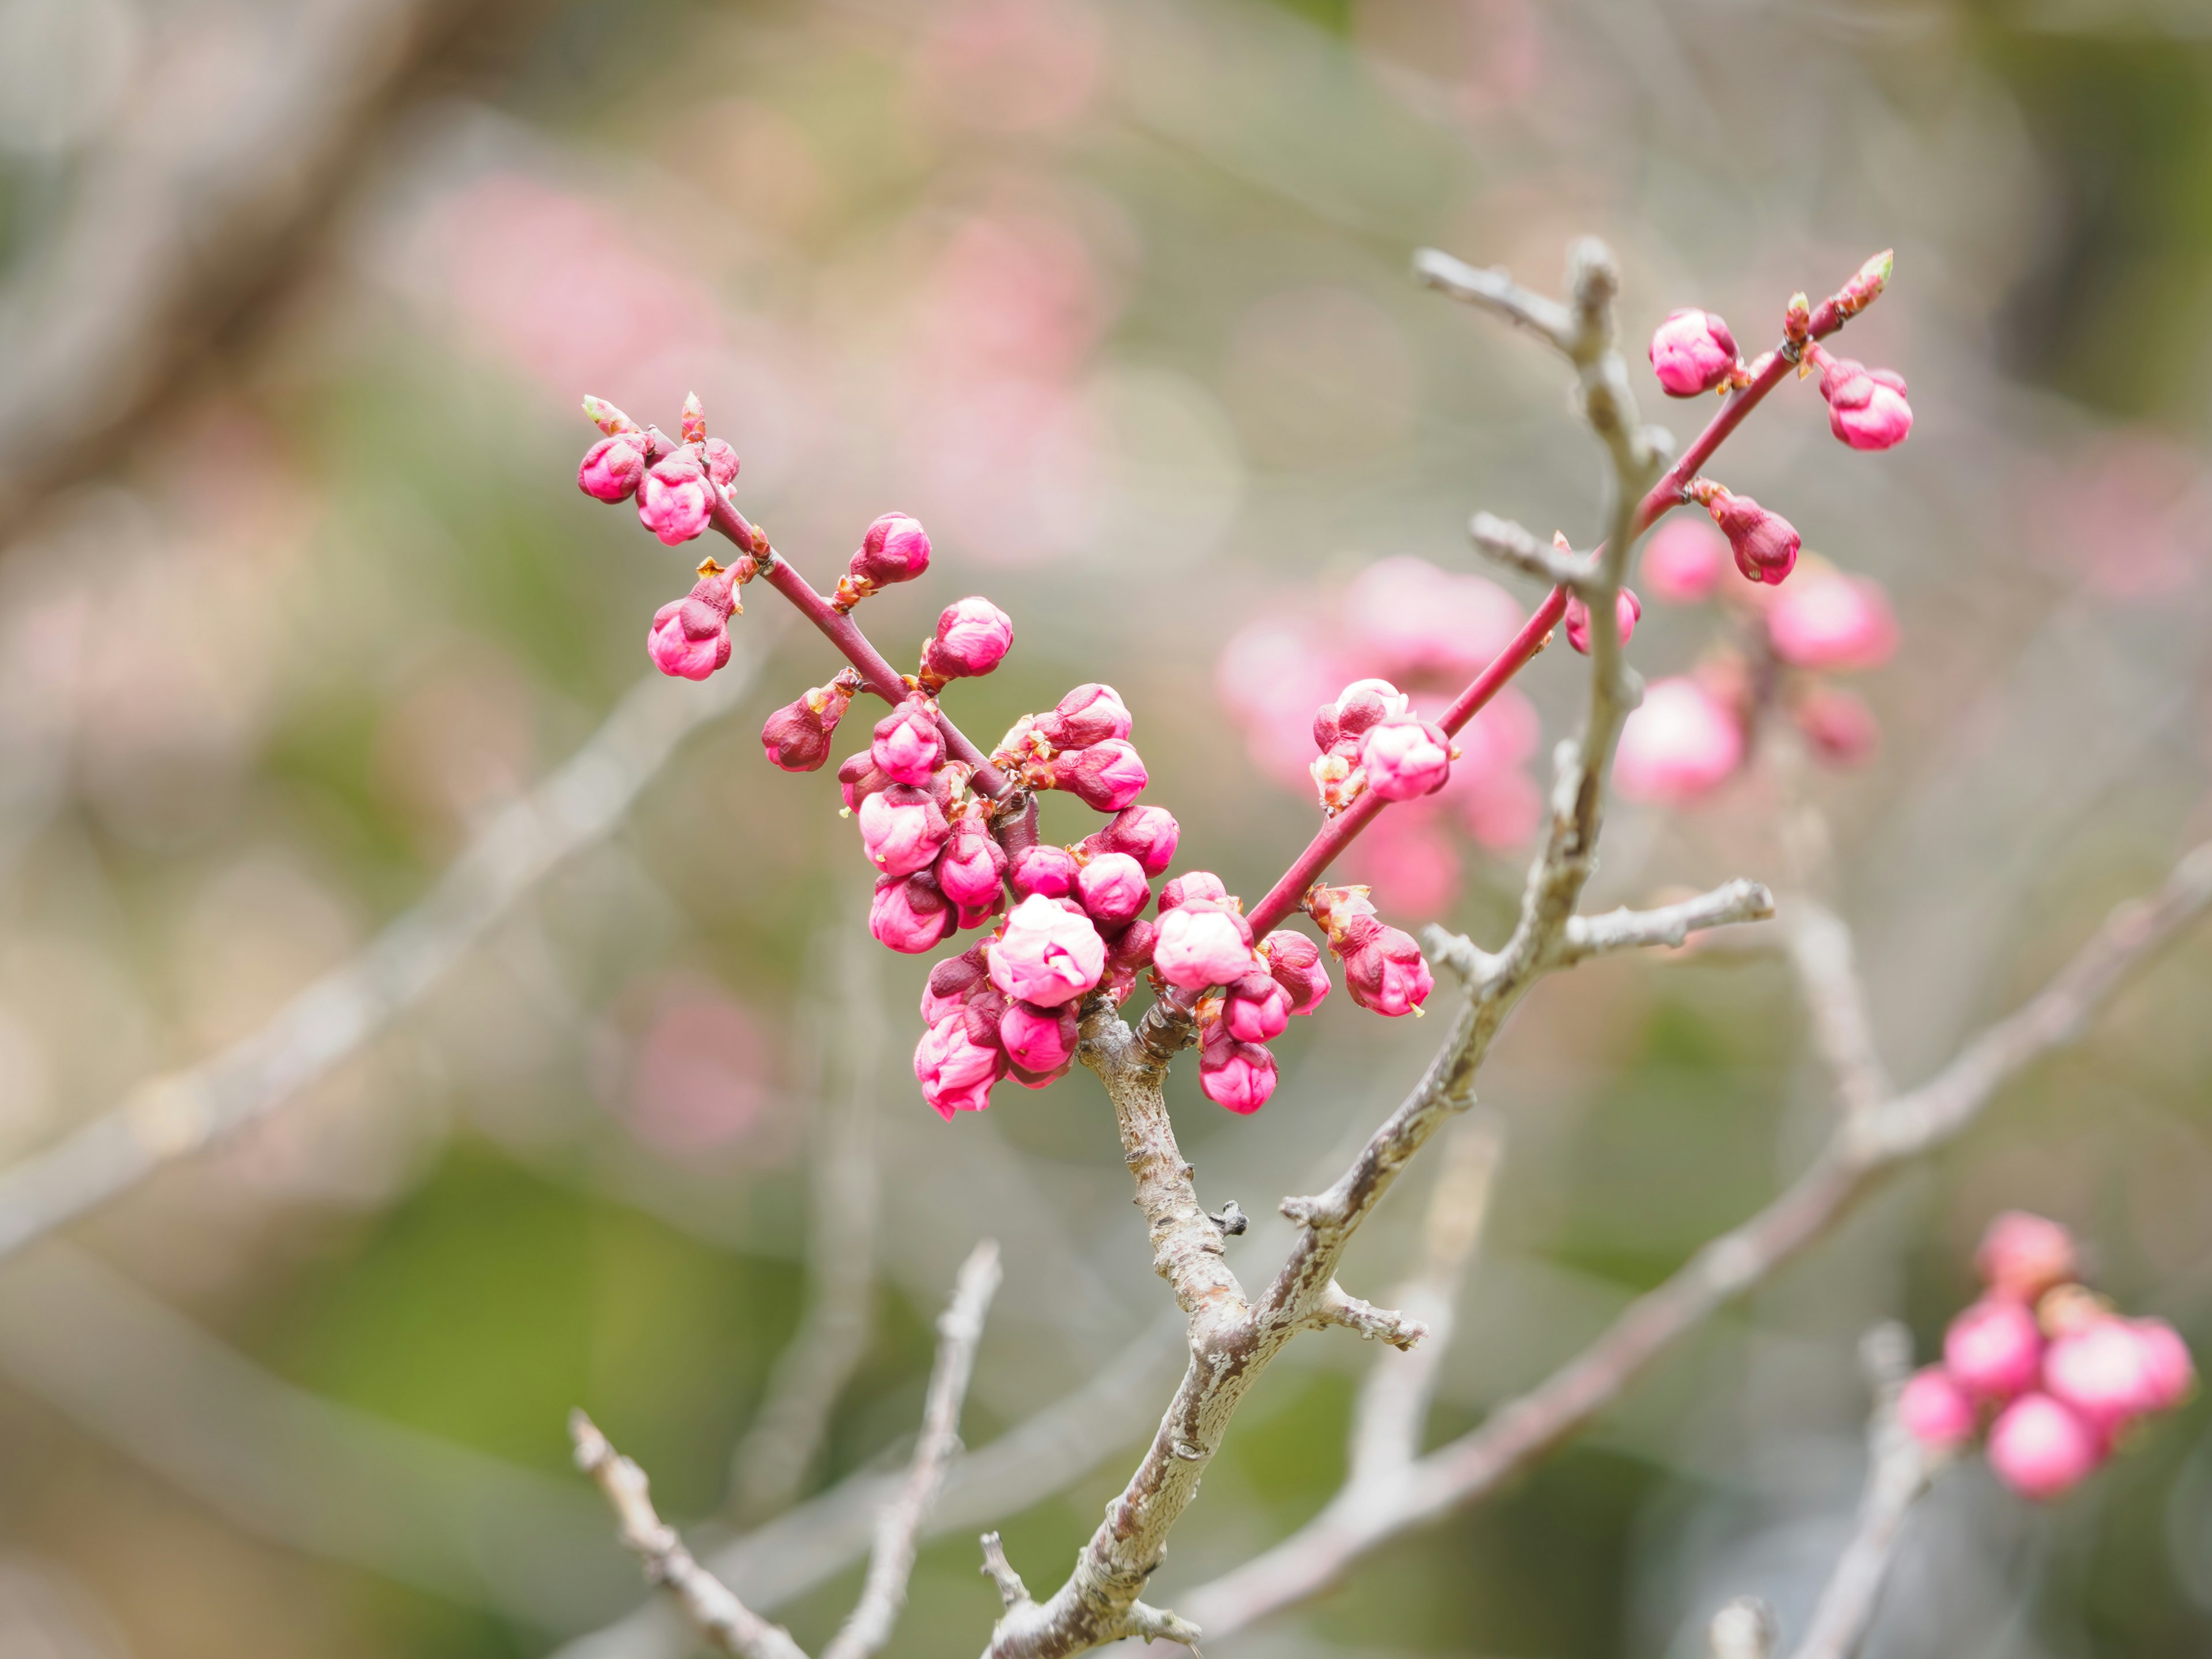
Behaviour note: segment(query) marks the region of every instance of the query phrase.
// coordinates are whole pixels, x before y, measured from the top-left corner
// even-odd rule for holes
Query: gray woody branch
[[[998,1245],[988,1239],[977,1245],[960,1270],[952,1300],[939,1322],[939,1340],[925,1404],[921,1430],[902,1488],[878,1518],[874,1550],[860,1598],[846,1623],[823,1650],[823,1659],[869,1659],[882,1650],[904,1604],[920,1530],[958,1444],[957,1427],[988,1309],[1001,1279]],[[570,1418],[578,1466],[594,1477],[616,1513],[623,1543],[641,1557],[647,1581],[665,1589],[704,1638],[734,1659],[808,1659],[787,1632],[753,1612],[714,1574],[700,1565],[651,1505],[647,1476],[632,1461],[619,1455],[580,1409]]]

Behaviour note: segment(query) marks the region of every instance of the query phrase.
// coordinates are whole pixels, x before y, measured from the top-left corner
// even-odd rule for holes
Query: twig
[[[1864,988],[1856,968],[1851,932],[1832,911],[1808,896],[1792,899],[1792,918],[1786,933],[1816,1046],[1832,1077],[1840,1103],[1848,1115],[1866,1115],[1876,1110],[1893,1092],[1874,1039]]]
[[[1579,591],[1595,574],[1594,562],[1583,556],[1566,554],[1541,541],[1523,526],[1486,512],[1477,512],[1470,520],[1469,537],[1476,550],[1494,561],[1551,585]]]
[[[732,708],[750,687],[758,657],[748,654],[703,687],[674,686],[655,673],[631,688],[586,745],[532,792],[501,810],[420,903],[387,926],[359,955],[310,984],[258,1031],[201,1064],[143,1083],[116,1107],[48,1149],[0,1171],[0,1259],[132,1187],[161,1167],[219,1142],[277,1111],[413,1006],[536,884],[565,860],[611,832],[687,734]]]
[[[1762,884],[1739,878],[1713,890],[1675,904],[1643,911],[1622,908],[1598,916],[1576,916],[1569,920],[1556,960],[1564,966],[1596,956],[1653,946],[1680,947],[1692,932],[1711,927],[1768,920],[1774,915],[1774,899]]]
[[[981,1534],[981,1544],[984,1562],[981,1572],[993,1580],[1001,1596],[1003,1605],[1010,1608],[1031,1600],[1025,1584],[1006,1555],[999,1532],[992,1531]]]
[[[1476,305],[1536,334],[1559,350],[1571,353],[1575,335],[1575,321],[1566,306],[1517,286],[1502,268],[1476,268],[1437,249],[1421,249],[1414,256],[1413,270],[1417,280],[1451,297]]]

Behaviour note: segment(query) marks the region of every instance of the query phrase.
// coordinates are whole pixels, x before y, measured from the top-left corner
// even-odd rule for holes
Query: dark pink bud
[[[1717,586],[1726,565],[1726,546],[1709,525],[1689,517],[1670,518],[1651,538],[1644,550],[1641,568],[1645,585],[1662,603],[1685,604],[1696,602],[1709,597]]]
[[[872,753],[875,767],[897,783],[927,787],[945,757],[945,745],[936,719],[935,705],[927,696],[910,696],[874,726]]]
[[[958,1011],[972,991],[988,983],[983,950],[980,945],[957,956],[943,959],[933,966],[920,1006],[924,1024],[933,1025],[946,1015]]]
[[[1219,901],[1187,898],[1161,917],[1154,949],[1153,967],[1168,982],[1185,989],[1200,990],[1237,981],[1261,965],[1253,951],[1251,926],[1237,910]]]
[[[2014,1401],[1997,1419],[1990,1431],[1987,1454],[1993,1471],[2022,1496],[2039,1501],[2053,1498],[2079,1484],[2102,1462],[2106,1449],[2095,1430],[2063,1404],[2044,1394],[2031,1392]]]
[[[1133,803],[1149,781],[1140,757],[1127,740],[1116,738],[1057,756],[1053,763],[1053,787],[1075,793],[1086,804],[1102,812],[1117,813]]]
[[[761,731],[763,748],[769,763],[787,772],[812,772],[825,763],[832,736],[850,703],[852,691],[838,680],[811,690],[799,699],[770,714]]]
[[[1010,883],[1018,897],[1025,898],[1034,894],[1057,899],[1073,892],[1080,872],[1076,859],[1064,848],[1043,843],[1022,849],[1011,861]]]
[[[1259,949],[1267,961],[1268,973],[1285,992],[1289,1013],[1294,1016],[1312,1013],[1328,994],[1332,985],[1317,944],[1300,933],[1278,929],[1261,942]]]
[[[1146,805],[1134,805],[1123,809],[1101,830],[1085,838],[1079,848],[1083,855],[1090,858],[1106,852],[1123,853],[1135,859],[1147,877],[1158,877],[1171,861],[1179,839],[1179,827],[1166,809]]]
[[[1127,738],[1133,726],[1132,716],[1111,686],[1088,683],[1066,694],[1052,712],[1038,717],[1034,729],[1056,750],[1084,749],[1112,738]]]
[[[1883,451],[1905,441],[1914,420],[1903,378],[1888,370],[1868,370],[1863,363],[1848,358],[1829,360],[1820,382],[1820,392],[1829,404],[1832,431],[1837,438],[1857,451]]]
[[[959,906],[957,927],[960,931],[969,931],[991,924],[1004,911],[1004,895],[998,895],[989,904],[973,907]]]
[[[1664,391],[1675,397],[1692,397],[1713,391],[1731,378],[1740,359],[1736,345],[1724,321],[1716,314],[1689,307],[1672,313],[1654,332],[1649,349],[1650,360]]]
[[[1717,526],[1728,538],[1739,570],[1748,580],[1770,585],[1780,585],[1794,569],[1802,544],[1797,532],[1782,517],[1762,507],[1751,497],[1732,494],[1716,487],[1705,504]]]
[[[1879,746],[1881,733],[1878,720],[1866,703],[1853,693],[1831,685],[1817,684],[1807,688],[1792,701],[1789,713],[1818,758],[1834,766],[1858,765],[1869,758]]]
[[[626,433],[601,438],[590,447],[579,467],[578,482],[582,491],[602,501],[612,503],[626,500],[636,491],[645,470],[646,459],[641,434]]]
[[[1158,936],[1158,924],[1150,919],[1139,917],[1127,923],[1108,941],[1109,972],[1128,971],[1131,975],[1152,965]]]
[[[1370,678],[1354,682],[1345,689],[1335,703],[1325,706],[1316,715],[1315,732],[1316,741],[1323,750],[1345,738],[1356,738],[1386,719],[1408,713],[1410,700],[1387,680]],[[1320,742],[1325,726],[1336,734],[1328,744]]]
[[[715,484],[726,487],[735,479],[740,470],[739,458],[732,447],[722,439],[709,439],[702,446],[702,453],[708,475]]]
[[[993,603],[979,596],[970,596],[947,607],[940,616],[935,636],[924,646],[923,678],[938,682],[988,674],[1000,664],[1012,645],[1013,632],[1011,619]]]
[[[1896,1410],[1904,1427],[1924,1445],[1939,1449],[1953,1449],[1970,1441],[1978,1427],[1978,1409],[1974,1401],[1941,1365],[1922,1369],[1906,1382],[1900,1393]]]
[[[971,926],[964,912],[989,910],[998,902],[1007,864],[1006,856],[980,817],[970,814],[956,821],[934,870],[942,890],[963,911],[962,926]]]
[[[1078,1042],[1078,1019],[1072,1006],[1047,1009],[1018,1000],[1010,1001],[998,1024],[1000,1041],[1012,1063],[1030,1073],[1054,1073],[1074,1054]]]
[[[1358,1005],[1393,1018],[1419,1009],[1433,988],[1432,977],[1417,945],[1409,935],[1379,922],[1365,887],[1320,888],[1306,901],[1309,913],[1327,932],[1331,949],[1343,964],[1348,991]]]
[[[857,816],[866,856],[886,877],[901,877],[928,868],[950,836],[950,825],[941,810],[925,791],[906,785],[892,784],[862,800]]]
[[[1277,1079],[1273,1058],[1265,1048],[1234,1038],[1218,1025],[1213,1036],[1200,1046],[1200,1089],[1210,1100],[1238,1115],[1250,1115],[1257,1110],[1273,1093]]]
[[[1223,901],[1228,898],[1227,890],[1218,877],[1211,872],[1198,871],[1188,872],[1166,883],[1160,894],[1158,908],[1162,916],[1185,903],[1195,901]]]
[[[867,798],[890,787],[891,781],[874,766],[872,752],[866,750],[841,763],[837,776],[845,805],[848,811],[856,812]]]
[[[732,647],[726,624],[736,606],[732,574],[725,572],[701,579],[685,599],[665,605],[656,611],[648,636],[648,654],[664,674],[702,681],[727,662]]]
[[[2043,1355],[2043,1340],[2033,1314],[2020,1302],[1984,1299],[1972,1305],[1955,1316],[1946,1332],[1944,1345],[1945,1365],[1955,1380],[1972,1393],[1993,1400],[2008,1400],[2034,1386],[2039,1374]]]
[[[637,494],[641,520],[666,544],[675,545],[700,536],[710,521],[714,495],[713,485],[696,459],[688,452],[679,452],[660,460],[645,474]]]
[[[1361,740],[1361,762],[1368,787],[1386,800],[1399,802],[1431,794],[1443,788],[1449,777],[1451,745],[1441,729],[1409,714],[1389,718],[1368,728]]]
[[[2058,1223],[2023,1211],[2007,1211],[1993,1218],[1976,1252],[1975,1263],[1993,1297],[2033,1304],[2046,1291],[2076,1277],[2081,1268],[2071,1232]]]
[[[1589,612],[1585,602],[1578,596],[1571,596],[1566,604],[1564,618],[1565,633],[1571,647],[1581,654],[1589,654]],[[1641,613],[1640,601],[1632,591],[1623,587],[1616,596],[1616,614],[1620,642],[1625,646],[1632,638]]]
[[[917,954],[934,948],[952,933],[956,921],[955,910],[926,871],[902,877],[885,875],[877,880],[869,918],[871,933],[883,945],[901,953]]]
[[[932,550],[929,538],[920,521],[896,511],[878,517],[869,527],[860,547],[852,556],[848,568],[852,578],[872,589],[914,580],[927,569]]]
[[[1286,1028],[1290,1016],[1290,998],[1267,971],[1255,971],[1228,985],[1222,1016],[1224,1025],[1233,1036],[1246,1042],[1264,1043],[1271,1041]]]
[[[1129,854],[1109,852],[1097,854],[1082,867],[1077,880],[1077,895],[1085,910],[1102,927],[1117,927],[1136,916],[1150,901],[1152,894],[1141,865]]]
[[[988,1106],[990,1088],[1006,1074],[1006,1059],[999,1048],[977,1042],[970,1036],[965,1021],[957,1013],[948,1016],[926,1031],[915,1053],[914,1070],[927,1102],[949,1122],[957,1110],[981,1110]]]

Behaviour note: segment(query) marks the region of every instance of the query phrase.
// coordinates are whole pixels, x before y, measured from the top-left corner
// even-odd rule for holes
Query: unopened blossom
[[[1829,404],[1831,429],[1836,437],[1856,451],[1884,451],[1903,441],[1911,428],[1913,415],[1906,397],[1906,383],[1902,377],[1887,369],[1869,370],[1857,360],[1828,358],[1820,382],[1820,392]]]
[[[1936,1449],[1954,1449],[1972,1439],[1977,1431],[1978,1417],[1976,1401],[1942,1366],[1929,1366],[1916,1373],[1900,1390],[1897,1408],[1899,1419],[1905,1428],[1923,1444]]]
[[[1992,1400],[2007,1400],[2036,1385],[2043,1358],[2043,1340],[2033,1313],[2018,1302],[1985,1299],[1960,1312],[1947,1328],[1944,1342],[1944,1364],[1954,1379],[1973,1394]]]
[[[1791,665],[1816,671],[1841,672],[1877,667],[1893,657],[1899,643],[1899,627],[1884,589],[1874,580],[1824,568],[1808,574],[1771,599],[1763,612],[1775,654]]]
[[[1258,1110],[1273,1093],[1278,1078],[1273,1057],[1264,1047],[1237,1039],[1218,1028],[1200,1042],[1200,1086],[1206,1097],[1237,1115],[1249,1115]]]
[[[921,1016],[926,1025],[933,1025],[946,1014],[957,1012],[973,990],[989,982],[983,947],[979,945],[958,956],[945,958],[933,965],[926,984],[921,1006]]]
[[[1290,997],[1268,971],[1255,969],[1227,985],[1221,1016],[1224,1029],[1239,1040],[1255,1043],[1267,1043],[1286,1029],[1290,1015]]]
[[[1692,307],[1674,311],[1656,330],[1649,344],[1649,358],[1663,389],[1673,397],[1692,397],[1713,391],[1731,378],[1740,360],[1737,346],[1725,322],[1718,315]]]
[[[1171,814],[1162,807],[1134,804],[1121,810],[1103,828],[1085,839],[1085,846],[1094,852],[1119,852],[1135,858],[1147,878],[1160,876],[1172,861],[1179,840],[1179,826]]]
[[[1170,985],[1197,991],[1236,980],[1261,964],[1253,949],[1251,927],[1239,913],[1219,900],[1187,899],[1161,917],[1153,958],[1155,969]]]
[[[1403,1017],[1419,1009],[1433,988],[1433,977],[1415,941],[1402,931],[1383,924],[1376,915],[1366,887],[1318,888],[1307,900],[1307,911],[1326,932],[1330,948],[1343,965],[1347,990],[1358,1005],[1389,1018]]]
[[[1294,1016],[1312,1013],[1328,994],[1332,985],[1317,944],[1303,933],[1285,929],[1269,933],[1258,947],[1267,963],[1267,970],[1286,994],[1288,1012]]]
[[[1064,848],[1045,843],[1024,848],[1012,856],[1010,864],[1010,883],[1017,896],[1024,899],[1035,894],[1056,899],[1073,893],[1080,871],[1077,860]]]
[[[1136,750],[1125,739],[1115,738],[1079,750],[1060,754],[1052,763],[1053,787],[1074,793],[1087,805],[1102,812],[1118,812],[1132,804],[1148,782],[1147,772]]]
[[[637,493],[639,514],[642,522],[665,544],[675,545],[696,538],[706,529],[712,517],[714,486],[698,459],[688,451],[678,451],[657,463],[645,473]]]
[[[1831,685],[1814,685],[1793,698],[1788,712],[1817,758],[1836,766],[1854,766],[1869,760],[1880,745],[1881,725],[1865,702],[1852,692]]]
[[[906,954],[916,954],[933,949],[953,932],[957,921],[954,908],[927,871],[917,871],[905,877],[887,875],[878,878],[872,901],[870,921],[871,934],[888,948]]]
[[[768,716],[760,735],[768,761],[786,772],[812,772],[825,763],[836,729],[848,708],[854,690],[841,678],[812,690]]]
[[[1035,730],[1055,750],[1081,749],[1114,738],[1127,738],[1133,724],[1129,712],[1113,687],[1094,683],[1077,687],[1062,698],[1054,710],[1036,718]]]
[[[1697,496],[1729,542],[1736,566],[1747,580],[1778,586],[1794,569],[1802,545],[1802,538],[1786,519],[1761,507],[1753,498],[1732,493],[1705,480],[1692,487]]]
[[[1386,719],[1369,728],[1361,738],[1361,763],[1369,788],[1387,801],[1407,801],[1438,792],[1449,780],[1451,759],[1450,740],[1434,725],[1409,714]]]
[[[1151,901],[1152,891],[1141,865],[1127,854],[1103,853],[1092,857],[1083,867],[1078,877],[1077,895],[1084,908],[1102,927],[1115,927],[1134,918]]]
[[[647,464],[643,434],[629,432],[603,437],[592,445],[579,466],[578,486],[586,493],[604,502],[615,503],[629,499],[637,489]]]
[[[998,1024],[999,1039],[1012,1063],[1030,1073],[1054,1073],[1074,1054],[1078,1039],[1078,1021],[1072,1006],[1046,1009],[1020,1000],[1010,1000]]]
[[[1701,601],[1712,594],[1723,577],[1729,555],[1728,544],[1710,523],[1693,517],[1670,517],[1652,534],[1644,548],[1641,561],[1642,579],[1646,590],[1662,603],[1686,604]]]
[[[846,809],[855,813],[867,798],[890,787],[892,781],[874,766],[872,751],[863,750],[842,763],[836,775]]]
[[[990,1088],[1005,1075],[1006,1059],[1000,1048],[974,1042],[960,1013],[947,1015],[926,1032],[915,1049],[913,1067],[927,1103],[948,1121],[959,1110],[980,1111],[988,1106]]]
[[[932,550],[929,538],[919,521],[906,514],[894,512],[879,516],[869,527],[848,565],[850,576],[871,591],[917,578],[927,569]]]
[[[2033,1500],[2048,1499],[2072,1488],[2095,1470],[2106,1455],[2105,1443],[2094,1428],[2065,1406],[2044,1393],[2028,1393],[2012,1402],[1997,1418],[1990,1433],[1987,1455],[1993,1471],[2014,1490]]]
[[[2178,1334],[2163,1322],[2107,1316],[2052,1341],[2043,1358],[2043,1389],[2107,1436],[2135,1418],[2169,1408],[2186,1395],[2194,1370]],[[2177,1380],[2172,1364],[2177,1353],[2184,1368]]]
[[[2148,1370],[2148,1410],[2164,1412],[2184,1403],[2195,1391],[2197,1378],[2193,1358],[2185,1340],[2171,1324],[2159,1319],[2140,1319],[2131,1322]]]
[[[1326,753],[1344,739],[1358,738],[1384,720],[1409,713],[1410,699],[1386,680],[1370,678],[1349,684],[1334,702],[1317,710],[1312,727],[1316,747]]]
[[[917,695],[908,698],[878,721],[873,730],[872,755],[875,767],[897,783],[926,786],[945,758],[945,746],[937,721],[935,704],[927,697]]]
[[[1133,988],[1138,975],[1152,965],[1158,936],[1158,926],[1153,920],[1139,916],[1121,927],[1107,943],[1106,988],[1117,1003],[1125,1000]]]
[[[1171,879],[1164,885],[1159,896],[1158,909],[1162,915],[1185,903],[1195,901],[1222,901],[1229,897],[1225,885],[1215,873],[1204,871],[1193,871]]]
[[[1073,914],[1041,894],[1024,899],[1009,915],[1003,936],[989,947],[989,965],[993,983],[1008,997],[1052,1008],[1079,997],[1098,984],[1105,966],[1105,945],[1093,924],[1079,911]]]
[[[2057,1222],[2023,1211],[2006,1211],[1993,1218],[1975,1253],[1976,1267],[1992,1296],[2032,1303],[2052,1288],[2075,1278],[2080,1270],[2078,1254],[2070,1231]]]
[[[997,902],[1009,860],[980,814],[969,812],[952,822],[951,832],[934,867],[939,884],[948,897],[965,912],[988,909]],[[963,915],[963,926],[969,925]]]
[[[732,647],[726,623],[737,606],[732,574],[727,571],[702,578],[684,599],[664,605],[656,611],[648,635],[648,655],[664,674],[702,681],[727,663]]]
[[[1735,772],[1743,756],[1743,734],[1736,718],[1698,681],[1684,676],[1658,679],[1647,687],[1643,702],[1625,721],[1616,752],[1613,777],[1621,793],[1627,799],[1680,804],[1711,791]]]
[[[972,596],[956,602],[941,613],[935,635],[924,647],[923,668],[925,679],[939,682],[989,674],[1005,657],[1013,640],[1012,624],[1007,614],[985,598]]]
[[[950,825],[942,810],[927,791],[909,785],[892,784],[863,800],[856,815],[866,857],[884,876],[902,876],[928,867],[950,836]]]
[[[1586,604],[1578,595],[1570,595],[1564,611],[1565,630],[1571,647],[1580,654],[1589,654],[1589,613]],[[1641,614],[1641,602],[1632,590],[1624,587],[1617,592],[1615,605],[1619,642],[1625,646],[1631,641]]]

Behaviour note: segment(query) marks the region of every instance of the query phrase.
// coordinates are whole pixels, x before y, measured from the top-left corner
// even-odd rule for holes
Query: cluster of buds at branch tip
[[[1128,737],[1133,724],[1127,709],[1113,687],[1093,683],[1074,688],[1050,712],[1022,716],[994,750],[992,760],[1032,788],[1070,793],[1097,811],[1117,814],[1131,805],[1149,783],[1148,771]]]
[[[928,535],[919,521],[904,514],[890,513],[879,516],[869,527],[837,586],[832,605],[839,613],[848,613],[863,599],[887,586],[914,580],[928,568],[932,549]]]
[[[2183,1404],[2195,1388],[2195,1364],[2179,1334],[2163,1320],[2126,1317],[2079,1282],[2078,1253],[2067,1230],[2043,1218],[2014,1211],[1996,1218],[1977,1255],[1985,1294],[1953,1320],[1945,1335],[1943,1361],[1914,1375],[1899,1395],[1899,1413],[1905,1428],[1933,1451],[1955,1453],[1984,1433],[1990,1468],[2005,1483],[2032,1500],[2055,1498],[2092,1474],[2145,1419]]]
[[[1322,706],[1315,716],[1311,733],[1320,753],[1310,767],[1320,805],[1333,817],[1369,790],[1386,801],[1402,802],[1436,793],[1445,787],[1459,750],[1438,726],[1411,712],[1410,699],[1386,679],[1369,678],[1353,682],[1332,702]]]
[[[1303,908],[1325,932],[1330,948],[1343,965],[1347,990],[1358,1005],[1390,1018],[1419,1012],[1433,987],[1433,977],[1417,944],[1409,934],[1380,922],[1365,886],[1331,887],[1318,884],[1306,895]]]

